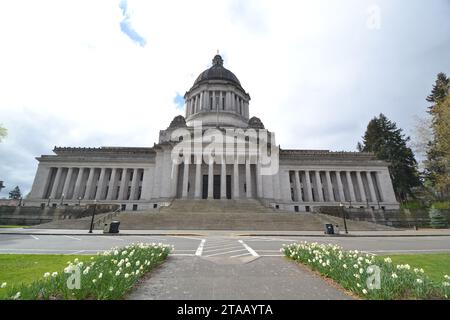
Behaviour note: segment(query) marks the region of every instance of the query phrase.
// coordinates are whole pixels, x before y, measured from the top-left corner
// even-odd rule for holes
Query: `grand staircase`
[[[275,231],[314,231],[323,230],[326,223],[338,224],[343,230],[343,222],[341,218],[315,213],[297,213],[278,210],[265,207],[257,200],[176,200],[168,207],[164,207],[158,212],[145,211],[123,212],[115,218],[121,222],[120,229],[125,230],[139,229],[158,230],[252,230]],[[348,230],[391,230],[391,228],[367,222],[347,221]]]
[[[326,223],[338,224],[343,231],[343,219],[323,214],[302,212],[298,213],[283,211],[265,207],[257,200],[174,200],[170,206],[162,208],[158,211],[124,211],[117,214],[108,213],[96,215],[94,229],[101,229],[105,223],[114,220],[120,221],[120,230],[235,230],[284,231],[322,231]],[[90,225],[91,217],[85,217],[80,219],[72,219],[58,220],[32,227],[47,229],[77,229],[88,230]],[[367,230],[392,230],[393,228],[368,222],[347,220],[348,229],[352,231]]]

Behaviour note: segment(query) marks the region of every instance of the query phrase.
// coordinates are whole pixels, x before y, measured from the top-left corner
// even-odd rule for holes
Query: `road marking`
[[[36,240],[39,240],[39,238],[33,235],[29,235]]]
[[[208,247],[204,248],[204,252],[212,252],[216,251],[225,250],[236,249],[242,247],[239,245],[232,245],[230,246],[223,247],[212,249],[211,249]]]
[[[247,253],[232,256],[229,257],[231,258],[235,258],[243,256],[250,255],[250,253],[246,252]]]
[[[193,240],[201,240],[201,238],[190,237],[186,236],[171,236],[169,237],[176,238],[183,238]]]
[[[80,251],[76,251],[71,254],[79,254],[85,252],[85,250],[78,250]]]
[[[241,249],[237,250],[234,250],[225,252],[221,252],[209,255],[203,256],[206,257],[211,257],[221,255],[225,255],[231,253],[243,251],[247,250],[245,249]]]
[[[238,242],[242,244],[245,248],[246,249],[250,252],[251,255],[255,257],[259,257],[259,255],[250,247],[245,243],[244,242],[243,240],[238,240]]]
[[[64,237],[76,240],[80,241],[82,239],[78,238],[71,236],[64,235]]]
[[[116,236],[103,236],[109,238],[116,240],[123,241],[124,241],[124,239],[115,237]]]
[[[193,254],[188,254],[178,253],[180,254],[176,253],[170,254],[172,256],[196,256]]]
[[[202,254],[204,245],[206,240],[204,239],[202,239],[196,251],[195,255],[197,256],[201,256]]]

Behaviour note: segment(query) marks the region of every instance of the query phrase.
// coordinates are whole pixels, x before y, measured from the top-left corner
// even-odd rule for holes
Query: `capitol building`
[[[313,212],[317,207],[330,206],[382,209],[395,209],[399,207],[395,197],[387,163],[376,159],[371,153],[353,152],[334,152],[326,150],[289,150],[275,144],[275,133],[267,130],[259,118],[250,116],[250,97],[234,74],[223,66],[223,58],[217,54],[212,61],[212,66],[200,74],[185,96],[185,116],[176,116],[166,129],[160,131],[159,140],[153,147],[104,147],[94,148],[72,147],[55,147],[52,155],[43,155],[36,158],[39,162],[31,192],[26,202],[27,206],[40,206],[79,205],[95,203],[118,204],[122,210],[157,210],[161,207],[168,206],[175,200],[224,201],[231,199],[243,201],[249,199],[260,201],[264,206],[286,211],[299,212]]]

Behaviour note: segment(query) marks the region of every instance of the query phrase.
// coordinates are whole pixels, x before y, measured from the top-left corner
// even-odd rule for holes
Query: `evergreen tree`
[[[9,192],[9,197],[10,199],[14,199],[16,200],[20,199],[22,195],[19,187],[17,185],[13,190]]]
[[[431,124],[432,138],[428,144],[427,153],[427,158],[424,162],[425,166],[425,181],[426,185],[435,191],[436,195],[440,198],[448,198],[450,195],[450,127],[450,97],[449,93],[450,83],[450,79],[443,73],[439,73],[435,84],[430,95],[425,99],[429,102],[434,102],[428,111],[432,118]]]
[[[408,195],[412,195],[412,188],[416,187],[421,185],[417,168],[417,163],[411,148],[407,147],[407,142],[411,139],[403,134],[401,129],[397,128],[396,123],[390,121],[385,115],[381,114],[373,119],[368,124],[362,143],[358,143],[358,147],[359,151],[374,153],[378,159],[387,161],[389,164],[389,169],[392,180],[395,193],[400,201],[406,200]]]
[[[0,143],[7,135],[7,129],[5,128],[0,124]]]

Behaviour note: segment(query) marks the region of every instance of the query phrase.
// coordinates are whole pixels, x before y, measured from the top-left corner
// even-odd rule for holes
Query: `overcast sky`
[[[7,139],[0,143],[0,180],[4,180],[7,187],[0,193],[1,197],[17,184],[26,194],[31,186],[37,166],[36,155],[51,154],[54,146],[151,146],[157,141],[159,130],[167,127],[174,116],[185,113],[179,98],[190,88],[198,74],[210,66],[214,55],[218,49],[225,60],[225,67],[234,72],[251,96],[250,114],[261,118],[267,129],[275,132],[277,141],[284,148],[324,149],[354,151],[370,119],[382,112],[412,135],[415,115],[423,116],[428,105],[425,98],[430,91],[438,72],[450,73],[450,0],[419,0],[263,1],[259,0],[201,1],[147,1],[127,0],[25,1],[2,1],[0,16],[0,122],[10,131]]]

